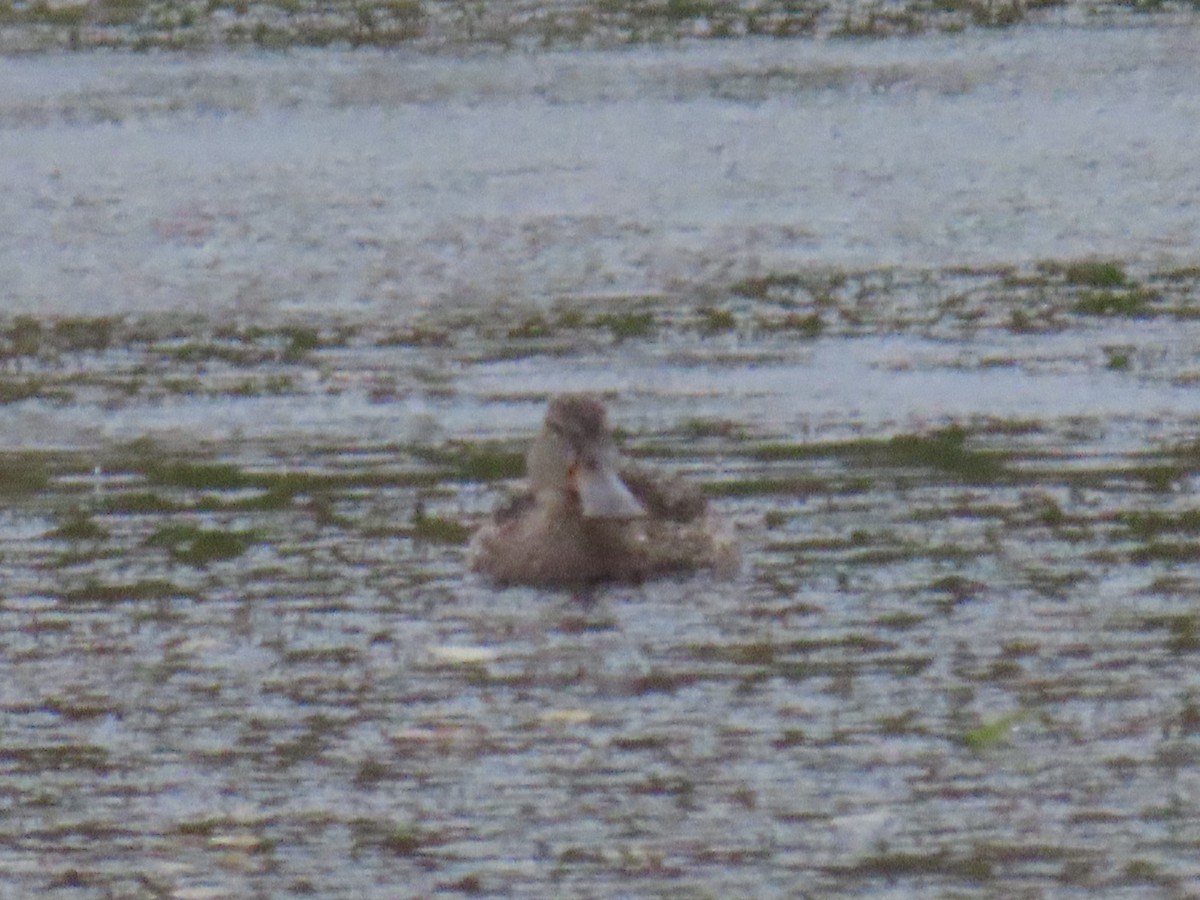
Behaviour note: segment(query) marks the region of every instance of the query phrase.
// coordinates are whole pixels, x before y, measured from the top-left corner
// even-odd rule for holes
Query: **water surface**
[[[1186,29],[1031,29],[885,42],[739,42],[618,51],[442,57],[326,51],[272,55],[32,57],[0,60],[0,204],[6,284],[0,415],[0,896],[359,897],[469,893],[506,896],[1191,896],[1200,888],[1198,782],[1197,441],[1196,105],[1200,80]],[[464,536],[513,485],[548,394],[562,389],[605,392],[628,454],[698,480],[741,535],[744,566],[732,581],[690,578],[584,596],[493,587],[466,573]]]

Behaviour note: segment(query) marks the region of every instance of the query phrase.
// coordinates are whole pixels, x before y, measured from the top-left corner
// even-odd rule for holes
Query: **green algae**
[[[82,510],[75,510],[56,528],[48,532],[45,537],[50,539],[74,542],[104,540],[110,536],[109,530],[101,526],[86,512]]]
[[[514,450],[507,446],[498,444],[477,444],[465,442],[454,442],[439,448],[420,448],[415,451],[422,459],[446,469],[446,477],[457,480],[487,482],[519,478],[524,475],[525,463],[524,452]]]
[[[51,483],[51,474],[46,461],[42,455],[34,453],[0,453],[0,495],[9,497],[33,494],[46,490]]]
[[[454,545],[465,544],[474,529],[456,520],[428,513],[421,502],[415,511],[408,534],[415,540],[433,543]]]
[[[1129,282],[1121,262],[1092,260],[1069,263],[1062,268],[1062,276],[1067,284],[1095,288],[1121,288]]]
[[[764,462],[800,461],[830,458],[861,465],[929,468],[959,480],[975,482],[992,482],[1006,474],[1005,456],[1002,452],[971,449],[968,445],[969,433],[962,426],[952,425],[926,434],[897,435],[891,438],[805,444],[767,443],[751,448],[747,453],[748,457]]]
[[[1026,711],[1020,710],[984,722],[979,725],[964,732],[961,738],[962,742],[971,752],[979,754],[995,749],[1009,742],[1020,724],[1029,717]]]
[[[1140,318],[1144,318],[1153,314],[1154,310],[1152,303],[1158,298],[1154,293],[1143,289],[1132,289],[1128,290],[1095,290],[1083,292],[1073,306],[1071,310],[1082,315]]]
[[[172,560],[186,565],[202,567],[218,561],[233,559],[242,555],[254,544],[261,542],[261,538],[256,532],[207,528],[187,523],[173,523],[160,526],[145,541],[145,546],[166,548]]]

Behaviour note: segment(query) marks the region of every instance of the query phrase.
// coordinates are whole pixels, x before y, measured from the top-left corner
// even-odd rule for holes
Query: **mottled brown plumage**
[[[545,586],[575,586],[611,582],[637,583],[660,576],[699,570],[728,575],[737,568],[738,554],[732,536],[710,511],[701,492],[677,478],[662,478],[643,470],[620,467],[602,402],[593,396],[568,394],[551,401],[543,428],[527,454],[528,489],[503,507],[474,535],[472,567],[499,583]]]

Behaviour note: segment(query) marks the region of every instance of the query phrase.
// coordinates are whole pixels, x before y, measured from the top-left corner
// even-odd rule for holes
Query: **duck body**
[[[638,583],[661,576],[698,570],[728,575],[737,568],[738,553],[731,534],[710,511],[701,492],[677,479],[663,478],[641,470],[620,467],[608,429],[605,408],[598,399],[585,395],[562,395],[551,402],[543,429],[527,454],[528,489],[501,508],[472,538],[472,568],[499,583],[541,586],[583,586],[608,582]]]

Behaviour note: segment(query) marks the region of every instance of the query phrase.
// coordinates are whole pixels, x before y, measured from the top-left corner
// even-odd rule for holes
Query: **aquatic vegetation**
[[[529,340],[534,340],[548,337],[554,334],[554,326],[541,315],[532,315],[521,322],[508,328],[507,335],[510,339]]]
[[[450,477],[473,481],[492,481],[513,479],[523,477],[525,470],[525,455],[523,450],[517,451],[501,444],[477,444],[465,442],[454,442],[440,448],[419,448],[414,452],[425,460],[448,469]]]
[[[795,332],[806,338],[815,338],[821,335],[826,326],[824,320],[818,312],[813,312],[806,315],[794,314],[789,314],[777,322],[772,322],[765,326],[768,330],[779,331],[788,331]]]
[[[41,321],[31,316],[16,316],[1,334],[5,342],[2,358],[20,361],[23,357],[36,357],[42,352],[44,337]]]
[[[708,438],[739,439],[745,436],[745,431],[744,427],[729,419],[718,419],[692,418],[684,421],[680,428],[681,435],[687,440],[702,440]]]
[[[426,49],[468,46],[586,46],[675,41],[685,38],[725,39],[744,36],[791,38],[812,35],[869,38],[936,31],[955,32],[969,27],[1010,28],[1065,0],[1034,0],[1030,2],[975,0],[909,1],[898,6],[873,2],[848,13],[845,6],[806,0],[758,0],[752,3],[722,3],[711,0],[571,0],[546,7],[497,9],[484,2],[437,3],[426,0],[337,0],[328,4],[299,0],[214,0],[183,5],[165,0],[112,0],[93,10],[87,3],[61,4],[40,0],[24,4],[0,4],[0,24],[29,29],[28,41],[48,30],[63,46],[75,49],[97,46],[144,50],[193,50],[217,44],[233,47],[249,43],[268,51],[296,47],[389,47],[412,45]],[[1153,10],[1162,5],[1161,0],[1148,0],[1135,4],[1112,4],[1115,9]]]
[[[1116,348],[1105,348],[1107,358],[1106,363],[1106,368],[1112,371],[1128,371],[1131,366],[1131,356],[1128,350]]]
[[[789,295],[810,284],[810,277],[797,273],[778,273],[762,276],[745,278],[730,285],[730,292],[740,296],[758,300],[765,300],[778,293]]]
[[[376,345],[382,347],[449,347],[454,345],[454,336],[451,330],[432,325],[414,325],[403,328],[394,329],[376,340]]]
[[[1142,859],[1137,859],[1129,861],[1122,871],[1122,877],[1125,882],[1161,885],[1169,883],[1171,879],[1165,881],[1156,864],[1150,860]]]
[[[1116,514],[1116,520],[1128,530],[1131,536],[1140,541],[1149,541],[1166,534],[1200,535],[1200,510],[1186,510],[1178,513],[1169,513],[1146,511],[1141,511]]]
[[[1017,727],[1026,719],[1028,714],[1023,711],[1016,711],[985,722],[965,732],[962,736],[963,744],[974,753],[982,753],[996,748],[1010,741]]]
[[[959,426],[950,426],[927,435],[901,435],[890,439],[886,448],[892,459],[899,465],[919,465],[929,467],[964,480],[994,480],[1004,472],[1002,455],[971,450],[966,447],[967,432]]]
[[[395,780],[403,775],[394,767],[378,760],[368,758],[361,763],[354,777],[355,785],[361,787],[369,787],[386,781]]]
[[[149,578],[127,583],[106,583],[94,578],[89,578],[82,586],[62,591],[61,598],[65,603],[94,603],[107,604],[169,599],[175,597],[188,596],[189,592],[166,580]]]
[[[726,662],[738,665],[769,665],[775,663],[777,654],[782,648],[771,642],[757,642],[752,644],[696,645],[687,649],[696,660]]]
[[[46,395],[46,382],[37,378],[28,377],[16,379],[0,379],[0,404],[16,403],[33,398]],[[67,399],[70,395],[60,390],[53,393],[60,399]]]
[[[917,627],[926,621],[926,616],[913,612],[896,612],[879,616],[874,622],[877,627],[891,630],[906,631]]]
[[[988,861],[976,858],[957,856],[946,850],[937,850],[929,853],[913,852],[890,852],[864,857],[851,870],[854,874],[892,879],[921,876],[938,875],[965,879],[969,881],[979,881],[991,879],[994,875],[994,868]]]
[[[249,344],[220,341],[190,340],[179,343],[172,343],[156,348],[158,353],[182,363],[189,363],[193,364],[214,361],[223,362],[238,366],[248,366],[260,364],[270,358],[269,352],[264,348]]]
[[[297,362],[304,359],[312,352],[322,347],[323,343],[321,335],[317,329],[306,326],[295,326],[286,329],[281,333],[287,342],[281,357],[284,362]]]
[[[696,312],[699,319],[699,327],[702,333],[708,335],[714,335],[724,332],[736,330],[738,323],[737,315],[730,309],[704,306],[699,308]]]
[[[665,15],[670,20],[686,20],[714,16],[719,10],[718,5],[712,0],[667,0]]]
[[[1181,466],[1167,463],[1159,465],[1148,465],[1131,468],[1126,473],[1131,477],[1141,480],[1149,490],[1160,493],[1170,492],[1186,475],[1188,470]]]
[[[1167,646],[1172,653],[1188,653],[1200,651],[1200,624],[1195,616],[1180,615],[1170,619],[1168,624],[1170,636]]]
[[[607,313],[595,317],[592,322],[594,326],[608,329],[617,341],[647,337],[653,334],[657,326],[656,315],[651,311],[632,311]]]
[[[456,520],[430,514],[426,512],[423,504],[419,504],[413,517],[410,533],[414,540],[446,544],[465,544],[473,531],[471,527]]]
[[[1073,311],[1080,314],[1099,316],[1123,316],[1133,318],[1144,318],[1154,313],[1150,303],[1157,298],[1154,294],[1144,289],[1135,288],[1130,290],[1122,291],[1100,290],[1088,291],[1082,294],[1073,306]]]
[[[10,496],[32,494],[45,490],[50,485],[50,473],[43,458],[37,454],[27,453],[0,453],[0,496]]]
[[[775,461],[837,458],[849,463],[906,467],[919,466],[937,470],[963,480],[991,481],[999,478],[1005,473],[1003,453],[970,449],[967,445],[968,433],[962,426],[952,425],[926,434],[898,435],[891,438],[805,444],[766,443],[749,450],[749,456],[762,461]]]
[[[43,748],[49,729],[69,747],[132,729],[147,790],[233,772],[275,809],[296,785],[320,778],[333,798],[292,814],[195,811],[145,832],[98,813],[95,828],[130,827],[129,845],[215,860],[213,884],[243,879],[258,891],[328,892],[329,878],[296,862],[282,887],[274,849],[303,838],[321,867],[330,833],[359,870],[414,861],[413,892],[568,893],[583,882],[600,891],[744,893],[771,875],[782,851],[799,877],[837,892],[994,892],[1151,885],[1138,860],[1159,861],[1163,821],[1189,840],[1195,818],[1170,796],[1172,773],[1194,763],[1200,705],[1185,686],[1200,646],[1200,619],[1188,605],[1200,586],[1200,518],[1188,500],[1200,463],[1190,418],[1161,412],[1065,418],[1033,411],[923,418],[809,407],[786,394],[818,355],[883,338],[922,374],[1094,373],[1127,351],[1137,370],[1105,382],[1168,381],[1195,366],[1189,357],[1160,353],[1151,328],[1130,345],[1111,323],[1074,314],[1081,296],[1141,289],[1068,284],[1063,272],[1006,271],[785,273],[731,291],[719,284],[680,304],[679,294],[468,314],[431,312],[415,332],[385,321],[350,331],[304,319],[295,363],[280,360],[292,340],[287,319],[252,325],[190,321],[117,323],[109,350],[63,361],[50,321],[0,322],[9,374],[56,390],[64,365],[74,394],[139,413],[144,405],[264,402],[269,378],[289,374],[294,395],[345,400],[355,429],[205,437],[160,437],[71,449],[0,454],[8,535],[0,554],[11,662],[33,693],[8,709],[10,746]],[[468,525],[486,516],[502,483],[522,477],[526,441],[511,439],[508,412],[541,400],[560,371],[609,373],[648,360],[677,382],[641,384],[641,369],[615,372],[634,424],[623,442],[630,456],[692,473],[738,529],[747,564],[729,586],[696,579],[571,596],[521,589],[489,593],[463,574]],[[111,754],[77,770],[44,752],[7,760],[27,773],[30,789],[14,788],[12,834],[59,849],[85,882],[117,895],[126,890],[71,849],[89,821],[48,828],[28,823],[70,790],[105,805],[131,782],[106,776],[124,764]],[[1037,802],[1037,785],[1053,782],[1065,840],[1036,846],[998,808]],[[477,802],[457,796],[464,772],[504,786],[507,771],[552,773]],[[1150,276],[1154,308],[1179,323],[1195,284]],[[489,863],[553,830],[563,838],[544,852],[545,872]],[[446,418],[429,430],[396,428],[386,407],[415,397]],[[704,832],[678,810],[715,805],[738,826],[727,836]],[[737,341],[704,334],[699,304],[730,313]],[[1122,842],[1108,863],[1080,836],[1098,823]],[[867,780],[905,823],[899,836],[862,798]],[[672,849],[623,834],[653,831],[669,819],[686,837]],[[943,846],[940,824],[960,812],[973,822],[971,839]],[[532,346],[529,363],[490,365],[505,342]],[[402,811],[399,820],[356,812],[355,798]],[[1097,803],[1113,787],[1138,799],[1128,811]],[[799,843],[785,851],[753,836],[783,828]],[[498,409],[491,419],[464,422],[458,402]],[[21,876],[31,895],[71,873]],[[552,335],[510,339],[538,314]],[[596,808],[621,811],[578,828],[573,818]],[[166,397],[172,378],[196,387],[193,397]],[[792,787],[775,797],[749,771]],[[164,895],[189,889],[167,875],[155,884]],[[1027,316],[1028,335],[1009,331],[1014,310]],[[971,353],[998,342],[1004,354]]]
[[[113,770],[114,763],[109,752],[103,747],[90,744],[11,745],[7,743],[0,751],[0,758],[10,770],[19,773],[60,772],[76,770],[86,770],[102,774]]]
[[[846,13],[840,25],[831,31],[831,37],[842,39],[875,39],[907,34],[908,35],[920,33],[923,29],[922,20],[919,16],[905,10],[895,11],[871,9],[865,16]]]
[[[60,526],[46,533],[46,538],[68,541],[97,541],[106,539],[110,534],[108,530],[96,523],[88,513],[82,510],[74,510]]]
[[[705,483],[703,487],[705,495],[714,498],[754,497],[763,496],[788,497],[804,497],[823,494],[838,487],[830,484],[828,480],[813,476],[777,477],[734,478]],[[843,485],[841,489],[855,491],[856,487],[847,487]]]
[[[1200,734],[1200,704],[1190,696],[1185,701],[1177,717],[1176,721],[1181,734],[1190,735]]]
[[[1138,629],[1144,631],[1154,631],[1165,630],[1167,634],[1166,646],[1171,653],[1178,654],[1194,653],[1200,650],[1200,617],[1190,613],[1166,614],[1145,616],[1135,624]]]
[[[634,696],[653,693],[660,693],[671,694],[696,682],[699,677],[692,673],[673,672],[661,670],[652,670],[629,679],[628,693]]]
[[[206,528],[186,523],[161,525],[145,542],[146,546],[166,548],[174,561],[188,565],[202,567],[213,562],[235,558],[245,553],[252,545],[262,540],[254,531],[238,531]]]
[[[56,349],[62,352],[102,352],[108,350],[112,344],[119,320],[109,317],[85,318],[56,319],[53,323],[49,340]]]
[[[1067,284],[1095,288],[1118,288],[1126,286],[1128,279],[1123,267],[1118,261],[1082,261],[1066,264],[1062,271],[1062,275]]]
[[[145,469],[145,475],[150,482],[158,485],[193,490],[233,490],[253,486],[251,479],[235,465],[219,463],[200,463],[180,460],[172,462],[150,463]]]
[[[144,491],[124,491],[105,495],[94,503],[95,511],[108,515],[143,515],[171,513],[183,508],[179,503],[154,492]]]
[[[604,851],[598,848],[589,846],[567,846],[560,850],[556,858],[557,864],[561,866],[602,865],[607,864],[608,858]]]

